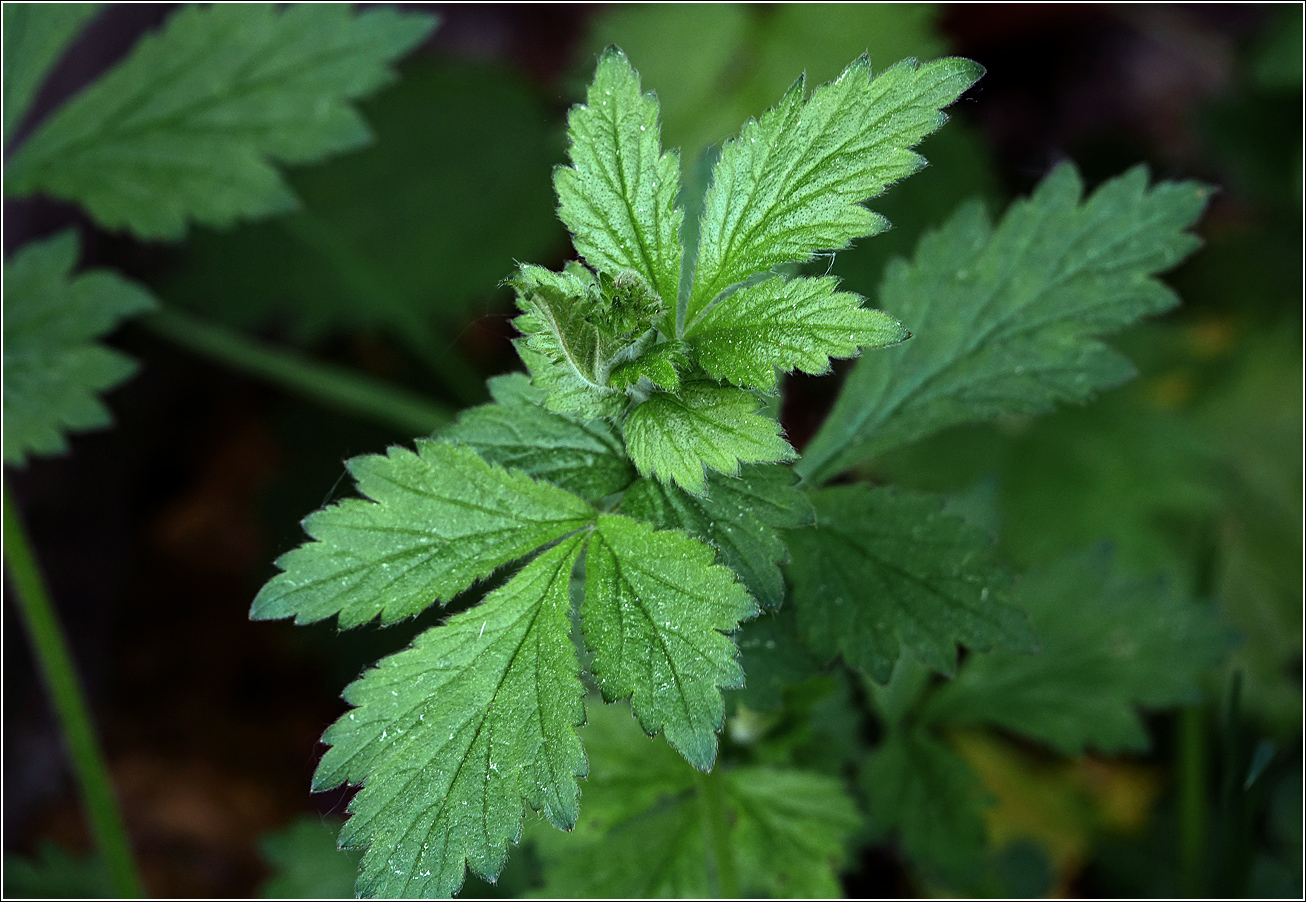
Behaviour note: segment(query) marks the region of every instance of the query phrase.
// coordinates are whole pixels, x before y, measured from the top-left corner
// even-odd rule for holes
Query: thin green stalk
[[[410,435],[426,435],[452,421],[452,412],[420,395],[359,374],[348,369],[318,362],[294,351],[268,347],[225,327],[208,323],[174,309],[163,309],[140,320],[154,332],[192,351],[241,371],[260,377],[329,406],[363,416],[396,428]]]
[[[714,773],[704,774],[697,774],[701,800],[709,830],[712,850],[714,855],[721,898],[739,898],[738,883],[729,838],[729,826],[726,814],[726,806],[720,776]]]
[[[91,829],[108,868],[113,887],[118,897],[139,898],[143,893],[122,817],[118,810],[108,772],[66,642],[33,555],[22,522],[6,485],[3,491],[3,551],[13,585],[13,593],[62,728]]]
[[[1179,837],[1182,890],[1184,897],[1201,898],[1204,894],[1206,866],[1207,829],[1209,819],[1207,781],[1208,769],[1204,709],[1198,705],[1181,710],[1178,728]]]

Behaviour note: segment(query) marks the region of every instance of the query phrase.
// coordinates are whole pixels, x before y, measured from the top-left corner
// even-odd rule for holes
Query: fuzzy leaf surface
[[[1023,612],[1007,600],[1010,574],[996,559],[989,535],[961,519],[941,513],[941,499],[922,494],[852,484],[811,493],[817,517],[816,528],[790,531],[785,535],[793,557],[789,570],[794,588],[793,600],[800,628],[811,647],[828,659],[842,653],[845,661],[883,684],[888,681],[901,651],[905,649],[936,670],[949,675],[955,668],[957,643],[981,652],[996,647],[1031,652],[1037,645]]]
[[[737,649],[729,634],[757,613],[757,607],[731,570],[714,563],[714,549],[678,531],[658,531],[627,516],[600,515],[587,553],[585,595],[581,611],[585,643],[595,654],[591,669],[606,701],[627,698],[646,733],[652,735],[662,729],[669,743],[699,770],[711,770],[717,751],[717,732],[723,725],[724,706],[720,690],[740,687],[744,682]]]
[[[941,111],[983,75],[983,68],[970,60],[947,58],[921,65],[906,59],[873,78],[865,56],[849,65],[837,80],[817,88],[805,102],[803,79],[794,84],[779,105],[745,126],[738,138],[725,143],[706,196],[697,262],[685,322],[688,328],[722,291],[780,263],[809,260],[815,251],[845,249],[852,239],[882,232],[889,223],[860,204],[923,166],[925,161],[910,149],[947,120]]]
[[[1090,747],[1107,754],[1147,749],[1148,736],[1137,709],[1170,706],[1198,699],[1198,678],[1222,659],[1230,647],[1229,637],[1207,609],[1181,596],[1159,580],[1132,580],[1113,567],[1106,549],[1067,556],[1052,566],[1025,575],[1015,598],[1029,613],[1043,649],[1040,655],[1016,655],[999,652],[970,657],[953,681],[941,687],[930,700],[924,716],[931,720],[992,724],[1044,742],[1067,755],[1079,755]]]
[[[838,869],[846,859],[846,847],[861,820],[842,783],[825,775],[790,769],[747,767],[698,776],[662,744],[650,744],[618,709],[591,710],[591,721],[583,730],[591,765],[581,817],[572,836],[538,830],[537,845],[545,866],[544,896],[618,898],[686,897],[711,898],[721,894],[715,851],[707,839],[714,825],[703,795],[708,781],[719,781],[726,842],[742,896],[751,897],[833,897],[839,895]]]
[[[881,347],[901,342],[911,335],[901,323],[882,311],[863,308],[859,295],[837,291],[837,278],[772,278],[741,289],[708,310],[685,334],[705,371],[742,387],[773,391],[777,384],[776,370],[787,374],[797,369],[814,375],[830,371],[830,358],[856,357],[861,347]]]
[[[385,455],[366,455],[347,463],[363,499],[346,499],[309,515],[302,525],[313,540],[281,556],[276,563],[284,572],[272,578],[255,597],[250,615],[255,619],[275,619],[294,616],[297,623],[310,623],[338,614],[341,629],[365,623],[379,615],[384,625],[415,615],[436,602],[446,602],[499,567],[591,523],[596,513],[588,503],[561,488],[483,461],[473,449],[434,441],[418,441],[416,453],[396,445]]]
[[[1034,414],[1049,411],[1057,402],[1081,402],[1132,377],[1134,366],[1097,337],[1175,306],[1178,297],[1154,276],[1176,265],[1197,247],[1198,239],[1188,230],[1204,208],[1210,190],[1193,182],[1161,182],[1149,189],[1146,171],[1140,167],[1103,184],[1086,201],[1078,172],[1068,163],[1051,172],[1030,198],[1014,202],[995,229],[980,203],[964,204],[942,228],[923,237],[911,262],[896,260],[887,268],[879,298],[880,306],[906,323],[916,336],[912,341],[861,360],[850,375],[827,421],[806,449],[798,470],[808,481],[823,482],[856,463],[954,424],[991,418],[1001,413]]]
[[[155,307],[154,299],[144,288],[102,269],[71,276],[79,254],[79,240],[72,230],[26,245],[4,264],[3,327],[4,350],[3,361],[4,463],[22,467],[29,456],[66,452],[66,432],[105,427],[113,420],[98,395],[128,379],[138,368],[134,360],[97,342],[124,319]]]
[[[731,475],[737,474],[741,463],[766,463],[793,459],[797,454],[779,433],[779,423],[758,412],[757,398],[743,390],[706,383],[690,383],[674,394],[659,391],[630,413],[625,425],[626,448],[640,473],[667,483],[673,482],[691,494],[702,495],[707,489],[705,467]]]
[[[273,163],[302,164],[361,146],[371,138],[367,126],[348,102],[371,93],[393,78],[389,64],[420,42],[435,26],[432,17],[379,9],[355,16],[348,6],[305,4],[281,10],[271,4],[219,4],[181,8],[159,32],[144,37],[127,59],[55,113],[19,150],[6,171],[6,193],[45,193],[84,205],[101,226],[128,229],[141,238],[181,238],[189,220],[220,227],[293,208],[296,202]]]
[[[734,570],[763,608],[777,608],[783,601],[786,587],[778,565],[788,560],[788,551],[776,528],[795,528],[812,523],[815,515],[805,495],[795,490],[793,473],[788,467],[751,465],[743,468],[739,477],[729,477],[716,473],[709,474],[707,495],[694,496],[676,487],[650,479],[638,479],[622,498],[622,511],[662,529],[681,529],[717,548],[722,563]]]
[[[594,268],[614,276],[627,269],[638,273],[667,305],[674,305],[679,285],[682,253],[678,234],[684,213],[674,205],[679,188],[679,159],[677,151],[660,152],[657,97],[641,93],[639,78],[622,52],[611,46],[601,56],[584,105],[573,108],[568,117],[569,156],[573,166],[555,169],[554,183],[559,202],[559,217],[572,233],[576,248]]]
[[[580,422],[544,409],[544,393],[530,384],[529,377],[519,373],[490,379],[489,388],[496,402],[464,411],[457,422],[440,433],[440,437],[452,443],[470,446],[487,462],[519,470],[594,502],[629,486],[636,476],[633,466],[624,453],[621,441],[609,424],[598,419]]]
[[[420,635],[411,648],[386,658],[345,690],[345,700],[356,707],[337,721],[322,738],[330,746],[313,779],[317,792],[344,783],[362,783],[340,837],[341,847],[367,847],[357,886],[358,894],[400,898],[448,895],[462,887],[466,866],[492,882],[506,861],[508,843],[520,840],[525,802],[561,829],[570,830],[578,818],[578,777],[586,775],[586,758],[575,728],[584,721],[583,689],[571,634],[570,574],[584,545],[584,536],[574,536],[540,555],[479,605]]]
[[[3,14],[3,142],[7,147],[16,127],[21,125],[38,91],[51,70],[86,23],[101,8],[99,3],[33,3],[11,5]]]

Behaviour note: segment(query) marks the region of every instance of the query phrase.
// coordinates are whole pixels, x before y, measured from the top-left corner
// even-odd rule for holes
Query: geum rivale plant
[[[700,773],[713,770],[726,708],[722,694],[761,674],[793,673],[793,654],[821,663],[838,657],[882,684],[904,652],[945,674],[954,671],[959,642],[977,651],[1033,652],[1039,643],[983,533],[923,495],[861,485],[819,488],[852,465],[942,427],[1007,412],[1037,413],[1129,378],[1130,364],[1094,337],[1176,302],[1152,275],[1184,257],[1206,192],[1193,184],[1149,186],[1141,169],[1106,185],[1085,203],[1076,172],[1063,166],[995,228],[976,204],[923,241],[916,261],[891,268],[881,300],[895,315],[868,308],[834,278],[793,275],[793,266],[888,227],[861,203],[925,164],[911,148],[946,121],[942,111],[983,74],[971,60],[904,61],[873,77],[865,57],[808,96],[800,78],[777,106],[724,145],[702,204],[696,242],[685,239],[677,153],[660,149],[657,103],[618,49],[602,55],[586,101],[568,117],[570,164],[554,173],[560,214],[582,259],[557,272],[525,264],[511,280],[520,308],[518,350],[529,372],[490,380],[494,403],[471,410],[435,437],[348,462],[362,497],[339,501],[303,521],[311,541],[285,555],[252,606],[254,618],[396,624],[494,577],[493,590],[365,673],[343,695],[353,707],[328,730],[313,789],[359,783],[339,844],[366,848],[356,889],[365,896],[443,895],[460,889],[467,867],[490,881],[501,872],[528,805],[564,831],[579,823],[582,779],[592,770],[583,743],[587,678],[609,703],[627,699],[645,734],[660,733]],[[833,870],[857,813],[834,778],[756,767],[702,790],[710,840],[719,892],[836,892]],[[863,360],[801,463],[773,416],[779,372],[826,373],[831,360],[890,345]],[[592,773],[590,783],[618,818],[657,797],[634,784],[612,797],[609,775]],[[773,641],[736,644],[743,625],[786,602],[783,628],[771,613],[756,621]],[[1124,746],[1138,738],[1133,688],[1119,692]],[[689,891],[698,885],[665,872],[648,890]],[[596,718],[594,742],[607,742],[607,717]],[[791,593],[780,569],[794,550]],[[787,883],[766,880],[780,866],[792,869]],[[640,866],[617,854],[608,867]]]

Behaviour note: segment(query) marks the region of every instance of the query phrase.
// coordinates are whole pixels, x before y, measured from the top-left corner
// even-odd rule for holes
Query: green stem
[[[1198,898],[1204,896],[1207,839],[1208,809],[1207,774],[1208,769],[1204,709],[1198,705],[1181,710],[1178,728],[1179,834],[1182,892],[1185,897]]]
[[[729,826],[720,775],[713,773],[705,774],[697,773],[697,778],[706,821],[708,825],[719,885],[720,898],[739,898],[738,884],[729,837]]]
[[[241,371],[260,377],[332,407],[360,415],[396,428],[410,435],[426,435],[452,421],[452,411],[417,394],[356,373],[348,369],[318,362],[296,352],[268,347],[225,327],[207,323],[173,309],[164,309],[142,318],[141,322],[156,333],[192,351]]]
[[[119,897],[140,898],[143,894],[122,818],[118,810],[108,772],[66,642],[35,561],[22,522],[6,485],[3,491],[3,554],[8,566],[18,607],[60,722],[92,831],[107,866],[114,890]]]

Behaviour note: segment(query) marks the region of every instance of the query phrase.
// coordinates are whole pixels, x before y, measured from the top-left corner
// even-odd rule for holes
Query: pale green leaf
[[[596,390],[593,385],[579,376],[566,365],[555,361],[548,355],[532,348],[525,338],[514,340],[514,346],[529,372],[532,384],[544,393],[544,405],[547,410],[589,420],[604,418],[616,419],[627,409],[629,398],[624,391],[609,389]]]
[[[143,238],[180,238],[190,220],[217,226],[290,209],[296,203],[273,163],[304,164],[367,143],[370,131],[347,101],[372,93],[393,77],[388,65],[423,39],[435,25],[432,17],[379,8],[356,16],[347,5],[303,5],[218,4],[183,7],[159,32],[146,36],[123,62],[55,113],[17,152],[4,174],[6,193],[45,193],[82,204],[103,227],[128,229]]]
[[[823,775],[792,769],[745,767],[698,776],[665,747],[651,746],[618,708],[591,710],[591,721],[583,730],[592,768],[585,785],[585,807],[575,830],[569,837],[553,831],[535,833],[545,872],[543,895],[558,898],[590,897],[625,898],[680,897],[712,898],[722,895],[721,866],[710,838],[714,829],[721,830],[740,894],[746,897],[768,896],[780,898],[831,897],[839,895],[838,869],[846,859],[846,848],[861,820],[841,782]],[[721,800],[719,809],[708,806],[708,793]]]
[[[678,231],[684,214],[674,205],[679,186],[679,160],[677,152],[660,152],[657,98],[641,93],[638,76],[621,50],[610,46],[601,56],[584,105],[575,106],[568,116],[569,155],[573,166],[555,169],[554,186],[559,199],[559,217],[572,233],[576,248],[594,268],[614,276],[627,269],[638,273],[669,308],[676,301],[682,257]]]
[[[881,347],[901,342],[911,335],[902,324],[884,312],[863,308],[859,295],[837,291],[837,278],[774,278],[739,290],[706,311],[684,334],[705,371],[742,387],[774,390],[777,384],[776,369],[786,374],[797,369],[814,375],[830,371],[830,358],[857,357],[860,347]]]
[[[410,649],[385,658],[345,690],[345,699],[353,706],[322,738],[330,746],[314,777],[314,790],[325,790],[344,782],[365,784],[349,805],[351,815],[340,835],[341,847],[367,847],[357,886],[358,894],[400,897],[449,895],[461,888],[467,867],[492,882],[505,864],[509,844],[520,840],[525,803],[542,812],[555,826],[570,831],[578,817],[578,778],[587,772],[586,756],[574,728],[584,721],[583,687],[571,634],[569,589],[572,570],[584,545],[584,536],[573,536],[538,557],[482,603],[421,634]]]
[[[811,496],[818,517],[815,528],[791,530],[785,536],[793,558],[788,570],[794,586],[793,602],[801,629],[811,647],[829,659],[840,653],[846,662],[882,683],[887,682],[903,648],[939,672],[953,672],[958,642],[978,652],[999,646],[1021,651],[1032,651],[1036,643],[1022,611],[1007,600],[1011,576],[995,557],[990,536],[965,521],[942,513],[940,498],[859,484],[815,491]]]
[[[1225,657],[1230,641],[1207,607],[1182,597],[1160,580],[1140,581],[1116,572],[1104,547],[1094,552],[1069,555],[1050,567],[1026,574],[1016,591],[1016,599],[1028,611],[1042,647],[1039,655],[1017,655],[998,652],[970,657],[954,680],[938,689],[928,704],[924,716],[932,720],[993,724],[1049,744],[1066,755],[1078,755],[1090,747],[1105,753],[1145,750],[1149,741],[1138,708],[1156,709],[1199,700],[1198,678]]]
[[[698,255],[685,321],[689,327],[721,292],[755,274],[785,262],[809,260],[815,251],[844,249],[853,238],[875,234],[888,226],[884,218],[860,205],[862,201],[881,194],[889,185],[921,168],[925,160],[909,149],[947,120],[941,111],[984,74],[981,66],[969,60],[948,58],[921,65],[906,59],[872,79],[866,56],[849,65],[836,81],[818,87],[805,102],[803,79],[795,83],[778,106],[745,126],[739,138],[726,143],[705,200]]]
[[[795,479],[788,466],[744,466],[739,477],[709,474],[707,495],[699,498],[673,486],[649,479],[639,479],[624,493],[621,511],[663,529],[681,529],[719,549],[721,562],[733,569],[763,608],[776,608],[783,602],[786,587],[778,565],[788,560],[788,551],[775,529],[799,527],[811,523],[815,517],[807,498],[793,487]]]
[[[887,271],[878,300],[881,306],[906,324],[917,337],[899,347],[865,358],[854,368],[823,428],[808,446],[797,469],[807,480],[825,481],[854,464],[948,426],[1006,413],[1042,413],[1058,402],[1082,401],[1133,376],[1132,364],[1096,337],[1175,306],[1178,298],[1153,275],[1174,266],[1199,244],[1189,231],[1211,192],[1198,184],[1162,182],[1149,189],[1147,174],[1141,167],[1104,184],[1084,202],[1079,174],[1067,163],[1048,176],[1029,199],[1014,203],[996,229],[979,204],[964,205],[941,229],[922,238],[912,263],[896,260]]]
[[[688,354],[688,346],[679,341],[671,340],[655,344],[637,356],[614,367],[610,374],[610,384],[617,388],[636,387],[643,378],[651,386],[669,391],[678,391],[681,381],[681,373],[689,370],[691,366]]]
[[[621,440],[610,425],[600,420],[579,422],[543,408],[544,393],[531,385],[528,377],[518,373],[491,379],[488,384],[496,402],[462,412],[457,422],[439,433],[442,439],[474,448],[481,457],[491,463],[517,469],[595,502],[627,487],[635,478],[634,468],[624,452]]]
[[[282,571],[264,586],[252,604],[251,618],[272,619],[294,616],[297,623],[310,623],[338,614],[341,628],[353,627],[379,616],[387,624],[417,614],[436,602],[446,602],[499,567],[592,522],[595,510],[575,495],[522,473],[486,463],[472,449],[433,441],[418,441],[416,453],[396,445],[386,454],[352,458],[348,466],[364,499],[346,499],[306,517],[303,528],[313,540],[281,556],[276,563]]]
[[[3,10],[3,143],[7,147],[16,127],[21,125],[43,82],[85,24],[101,7],[96,3],[13,3]]]
[[[737,688],[744,682],[737,649],[729,635],[758,611],[754,602],[729,569],[714,564],[714,549],[678,531],[660,531],[624,516],[600,515],[587,554],[585,596],[581,614],[586,646],[595,653],[591,669],[606,700],[630,697],[632,707],[645,731],[651,735],[662,729],[669,743],[697,768],[709,771],[715,759],[724,710],[720,689]]]
[[[700,382],[687,384],[676,394],[657,392],[630,414],[625,425],[626,448],[641,474],[674,483],[692,494],[702,495],[707,489],[705,467],[731,475],[738,474],[740,463],[764,463],[789,460],[797,455],[779,433],[779,423],[758,412],[758,399],[740,389]]]
[[[4,463],[22,467],[29,456],[66,452],[66,432],[105,427],[113,418],[97,396],[129,378],[138,368],[132,359],[97,342],[123,319],[155,307],[155,301],[144,288],[102,269],[72,276],[79,252],[78,236],[71,230],[21,248],[4,266],[3,323],[4,351],[3,359]]]

